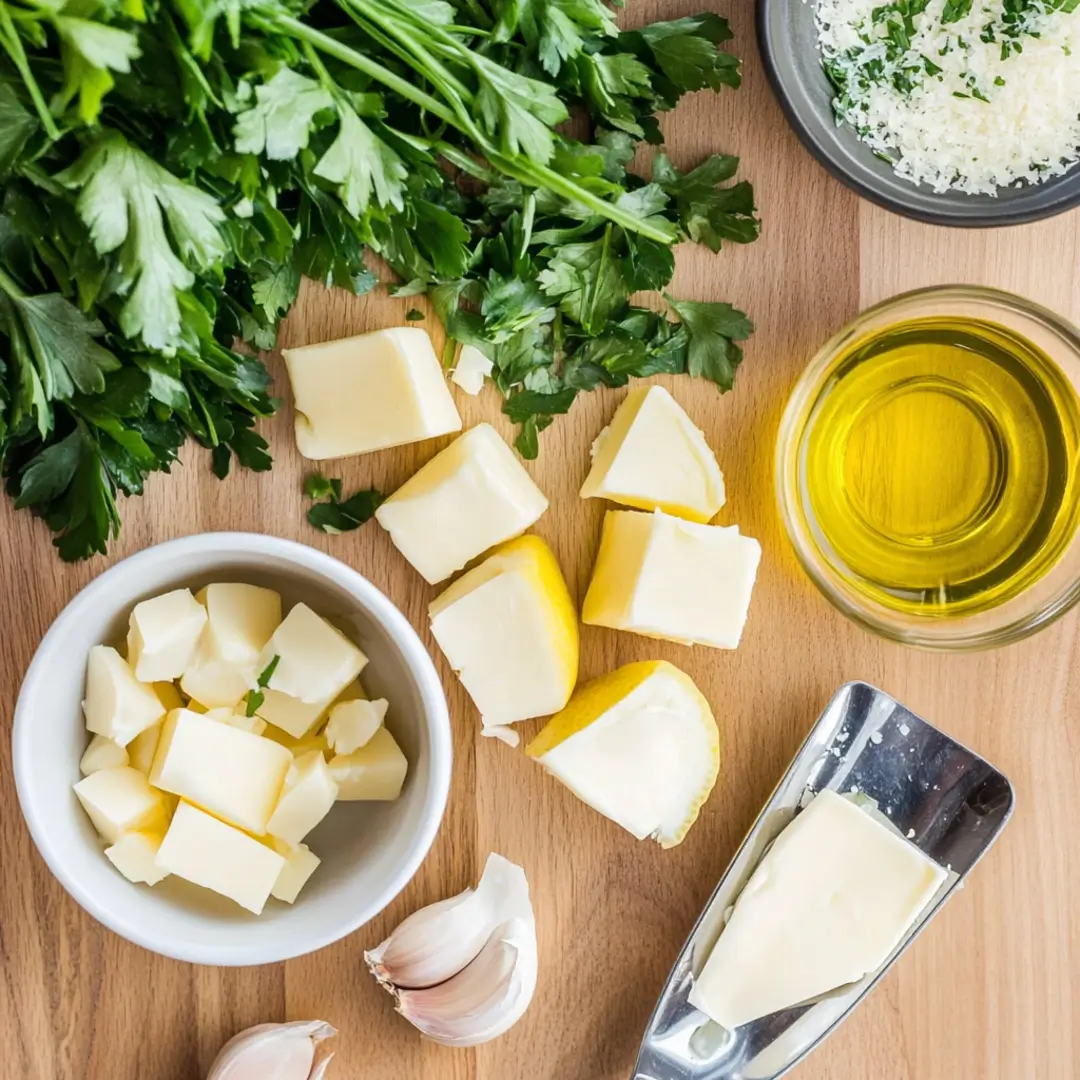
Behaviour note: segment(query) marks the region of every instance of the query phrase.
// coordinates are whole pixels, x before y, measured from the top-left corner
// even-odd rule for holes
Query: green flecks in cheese
[[[899,176],[941,192],[951,189],[990,195],[1019,181],[1036,183],[1065,172],[1080,159],[1080,11],[1072,0],[893,0],[818,0],[817,19],[825,67],[838,92],[834,104],[839,119],[855,128],[864,142],[893,162]]]

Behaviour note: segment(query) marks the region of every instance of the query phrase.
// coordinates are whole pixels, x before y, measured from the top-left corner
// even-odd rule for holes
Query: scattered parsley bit
[[[310,499],[323,500],[308,509],[307,520],[311,525],[329,534],[338,534],[357,529],[371,518],[385,497],[373,488],[358,491],[346,499],[342,499],[342,483],[340,479],[328,479],[319,473],[308,475],[304,484],[304,492]]]
[[[265,699],[264,691],[269,685],[271,679],[280,661],[280,655],[275,654],[271,661],[258,677],[257,682],[258,689],[250,691],[247,696],[245,714],[247,718],[255,717],[257,711],[262,705]]]
[[[415,308],[411,308],[406,313],[405,317],[406,321],[413,322],[423,321],[426,318],[425,313],[420,310]]]

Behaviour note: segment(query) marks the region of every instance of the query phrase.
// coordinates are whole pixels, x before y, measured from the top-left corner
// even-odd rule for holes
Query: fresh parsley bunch
[[[583,390],[657,372],[689,372],[729,389],[751,324],[729,305],[668,301],[668,316],[630,303],[632,293],[662,291],[672,276],[674,242],[749,242],[758,231],[750,185],[735,181],[737,159],[718,154],[684,175],[658,154],[649,180],[629,170],[637,142],[661,142],[657,116],[690,90],[739,86],[739,61],[720,47],[732,37],[726,20],[709,13],[620,32],[602,0],[26,0],[0,0],[0,462],[10,495],[48,521],[65,560],[102,552],[119,528],[117,494],[139,494],[148,473],[168,470],[189,435],[211,449],[214,471],[224,477],[233,457],[250,469],[270,468],[266,444],[253,425],[276,408],[266,368],[243,348],[269,349],[305,275],[361,294],[376,284],[367,253],[375,253],[398,276],[397,295],[428,294],[454,341],[473,344],[491,358],[508,415],[521,425],[518,449],[535,457],[539,432]],[[588,140],[569,137],[572,119]]]

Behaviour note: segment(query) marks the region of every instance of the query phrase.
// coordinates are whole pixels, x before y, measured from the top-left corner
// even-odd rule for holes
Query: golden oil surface
[[[1077,456],[1080,440],[1080,399],[1067,379],[1043,351],[1004,327],[977,319],[929,317],[903,321],[858,341],[838,358],[802,432],[800,473],[816,539],[833,564],[861,593],[893,610],[927,616],[973,615],[1013,598],[1045,574],[1071,542],[1078,523]]]

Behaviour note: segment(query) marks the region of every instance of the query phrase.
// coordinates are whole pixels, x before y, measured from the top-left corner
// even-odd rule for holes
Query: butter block
[[[242,583],[213,583],[200,591],[196,598],[207,610],[207,622],[192,662],[182,675],[181,686],[185,693],[208,708],[237,706],[259,674],[257,666],[263,649],[281,621],[281,600],[279,594],[269,589]]]
[[[266,732],[269,737],[274,737],[273,729],[277,728],[295,740],[302,739],[312,731],[325,716],[332,703],[332,699],[313,703],[305,703],[295,698],[272,689],[263,690],[263,700],[256,710],[257,716],[270,725]]]
[[[94,826],[103,838],[114,844],[124,832],[164,823],[166,808],[162,794],[152,788],[142,773],[130,767],[117,767],[94,772],[73,786],[75,793]]]
[[[161,845],[163,837],[161,833],[148,831],[130,831],[120,836],[114,844],[105,850],[105,855],[126,878],[134,883],[143,883],[153,886],[168,876],[168,872],[156,865],[156,857]]]
[[[336,341],[282,350],[296,406],[295,435],[300,455],[315,460],[343,457],[411,443],[461,430],[462,423],[428,334],[420,328],[399,326]]]
[[[148,777],[150,773],[161,733],[162,723],[157,723],[141,732],[128,744],[127,751],[129,758],[129,764]]]
[[[156,865],[160,869],[228,897],[256,915],[260,914],[286,862],[285,858],[266,845],[186,802],[181,801],[157,854]]]
[[[124,747],[140,732],[156,723],[164,716],[166,711],[153,688],[138,681],[129,665],[113,647],[99,645],[91,648],[88,656],[85,700],[82,706],[88,730],[111,739]]]
[[[746,620],[761,553],[760,543],[739,533],[738,527],[709,526],[685,521],[660,512],[608,511],[605,517],[599,553],[582,609],[582,622],[690,645],[699,644],[732,650],[738,646]]]
[[[432,633],[479,710],[485,729],[559,712],[568,702],[577,680],[579,652],[578,615],[553,552],[540,537],[526,536],[508,542],[445,590],[429,607]]]
[[[946,871],[885,825],[841,795],[825,789],[782,832],[748,880],[714,948],[688,996],[691,1003],[728,1030],[859,980],[878,969],[890,956],[947,877]]]
[[[138,680],[145,683],[179,679],[191,662],[207,619],[206,610],[187,589],[178,589],[139,603],[131,613],[127,638],[128,662]]]
[[[726,502],[723,475],[704,436],[667,390],[657,385],[632,389],[594,444],[592,468],[580,492],[582,498],[600,498],[644,510],[662,509],[669,514],[702,523],[709,522]]]
[[[401,553],[431,585],[440,582],[495,545],[519,535],[537,521],[549,504],[510,448],[489,424],[478,424],[437,455],[379,507],[375,516]]]
[[[238,827],[258,835],[264,834],[292,761],[292,755],[277,743],[185,709],[172,711],[166,718],[150,775],[151,785],[176,795]]]
[[[287,778],[284,790],[266,826],[266,831],[272,836],[293,846],[297,845],[328,813],[337,797],[339,787],[330,774],[323,754],[317,749],[294,760]]]
[[[279,853],[283,855],[286,861],[271,891],[271,895],[278,900],[291,904],[295,901],[299,893],[322,861],[305,844],[299,844],[294,849],[282,844],[283,850],[275,846]]]
[[[407,759],[385,725],[379,729],[367,744],[349,755],[338,755],[330,759],[328,767],[330,775],[338,785],[338,801],[393,801],[399,797],[408,769]]]
[[[339,630],[304,604],[298,602],[274,632],[264,648],[258,663],[259,672],[264,672],[277,656],[277,663],[267,684],[269,688],[308,704],[332,701],[349,684],[355,680],[367,662],[366,656]]]
[[[123,767],[129,764],[129,751],[112,740],[100,735],[94,735],[80,761],[79,770],[84,777],[103,769]]]
[[[382,726],[389,704],[384,698],[373,701],[358,699],[338,703],[332,706],[325,733],[327,741],[336,754],[349,754],[367,744],[378,729]]]

